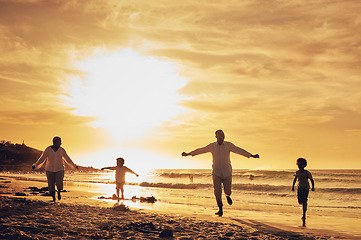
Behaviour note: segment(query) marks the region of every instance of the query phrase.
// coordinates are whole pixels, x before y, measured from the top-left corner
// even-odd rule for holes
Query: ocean
[[[218,209],[214,198],[211,171],[210,169],[162,169],[142,174],[138,178],[131,174],[126,175],[127,183],[125,187],[125,199],[124,204],[132,208],[140,208],[179,214],[200,215],[212,217],[216,217],[214,214]],[[291,191],[292,183],[296,170],[257,170],[233,169],[233,177],[232,194],[233,204],[229,206],[224,196],[224,218],[236,220],[253,220],[275,224],[280,224],[292,227],[301,227],[302,206],[297,203],[296,191]],[[361,237],[361,170],[309,170],[312,174],[315,181],[315,192],[310,191],[306,227],[310,229],[332,230],[337,232],[350,234]],[[84,173],[79,172],[65,173],[65,188],[68,192],[64,193],[63,202],[81,202],[103,206],[109,206],[115,203],[115,200],[98,199],[100,196],[111,197],[115,192],[114,172]],[[46,177],[44,173],[0,173],[0,176],[12,178],[14,182],[19,181],[27,181],[30,186],[46,186]],[[154,196],[157,200],[154,204],[130,200],[133,196],[142,197]],[[38,196],[33,198],[46,198]]]

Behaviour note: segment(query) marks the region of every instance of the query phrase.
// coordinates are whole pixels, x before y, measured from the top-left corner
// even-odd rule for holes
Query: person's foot
[[[231,205],[232,205],[233,202],[230,196],[226,196],[228,204]]]
[[[214,213],[219,216],[223,216],[223,209],[220,208],[218,212]]]
[[[51,201],[55,202],[56,200],[55,196],[55,192],[51,192],[50,195],[52,196],[53,200]]]
[[[58,200],[61,200],[61,192],[62,191],[58,190]]]

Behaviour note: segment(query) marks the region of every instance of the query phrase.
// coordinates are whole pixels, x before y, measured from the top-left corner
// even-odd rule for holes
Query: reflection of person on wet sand
[[[299,170],[296,172],[294,180],[293,179],[292,191],[294,191],[294,186],[297,180],[298,180],[298,191],[297,189],[298,202],[303,205],[303,214],[302,218],[303,222],[303,226],[305,226],[306,222],[306,215],[308,198],[310,186],[308,180],[310,180],[312,184],[312,191],[315,191],[314,185],[314,181],[310,172],[304,169],[307,165],[307,161],[303,158],[298,158],[297,163]]]
[[[32,169],[36,168],[40,165],[47,159],[45,167],[48,184],[49,191],[55,203],[55,185],[57,186],[58,192],[58,200],[62,199],[60,193],[63,189],[64,169],[65,171],[64,164],[64,159],[69,164],[78,169],[78,167],[70,158],[67,154],[64,148],[60,147],[61,145],[61,137],[54,137],[52,146],[47,147],[36,163],[32,165]]]
[[[193,156],[210,152],[213,158],[212,171],[213,182],[214,188],[214,192],[219,210],[216,214],[222,217],[223,213],[222,192],[222,183],[225,192],[228,204],[232,204],[231,194],[232,176],[232,167],[230,157],[231,152],[247,157],[259,158],[259,154],[253,155],[245,150],[236,146],[230,142],[224,141],[225,137],[223,130],[218,130],[214,133],[218,141],[205,146],[207,147],[200,148],[188,153],[184,152],[183,151],[182,156]]]
[[[119,193],[121,190],[121,199],[124,199],[124,192],[125,178],[125,174],[128,172],[133,174],[139,177],[139,175],[137,174],[132,170],[125,166],[124,165],[124,159],[122,158],[117,158],[117,166],[111,167],[105,167],[100,170],[110,169],[108,170],[114,170],[116,171],[115,174],[117,197],[119,201]]]

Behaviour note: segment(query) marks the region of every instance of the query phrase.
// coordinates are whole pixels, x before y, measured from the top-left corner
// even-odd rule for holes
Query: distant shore
[[[48,239],[52,238],[69,239],[157,239],[161,238],[168,239],[333,239],[348,239],[352,238],[327,232],[309,231],[303,232],[283,229],[251,220],[235,221],[229,218],[185,215],[146,210],[132,209],[124,205],[116,204],[112,207],[99,207],[82,203],[67,202],[66,199],[52,204],[49,197],[44,197],[35,199],[30,196],[14,196],[15,192],[30,186],[12,186],[11,179],[2,178],[0,182],[0,239]]]

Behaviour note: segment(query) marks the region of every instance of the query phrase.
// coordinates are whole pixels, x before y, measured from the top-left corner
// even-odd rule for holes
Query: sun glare
[[[158,126],[174,117],[181,112],[181,107],[177,105],[181,98],[177,91],[184,86],[186,81],[177,73],[174,64],[148,56],[142,56],[130,49],[124,49],[121,51],[101,54],[97,53],[93,56],[77,64],[78,68],[85,73],[85,77],[76,77],[71,80],[69,93],[71,106],[75,108],[75,114],[83,116],[92,116],[97,119],[92,126],[105,128],[117,140],[122,141],[140,136],[146,134],[148,130]]]
[[[126,164],[141,172],[156,168],[167,167],[177,167],[179,161],[167,159],[163,156],[159,156],[148,150],[125,147],[127,141],[135,141],[144,137],[153,129],[174,118],[184,110],[178,104],[182,97],[176,92],[185,85],[186,80],[177,73],[175,64],[149,56],[142,56],[130,49],[124,49],[120,51],[110,52],[98,51],[92,56],[78,63],[76,67],[85,74],[80,77],[73,77],[70,81],[70,85],[66,88],[67,95],[66,99],[69,105],[73,108],[76,115],[94,117],[95,121],[91,123],[94,127],[104,128],[117,142],[116,146],[111,146],[98,152],[88,152],[80,155],[78,159],[81,163],[96,167],[113,166],[117,157],[122,156],[127,160]]]

